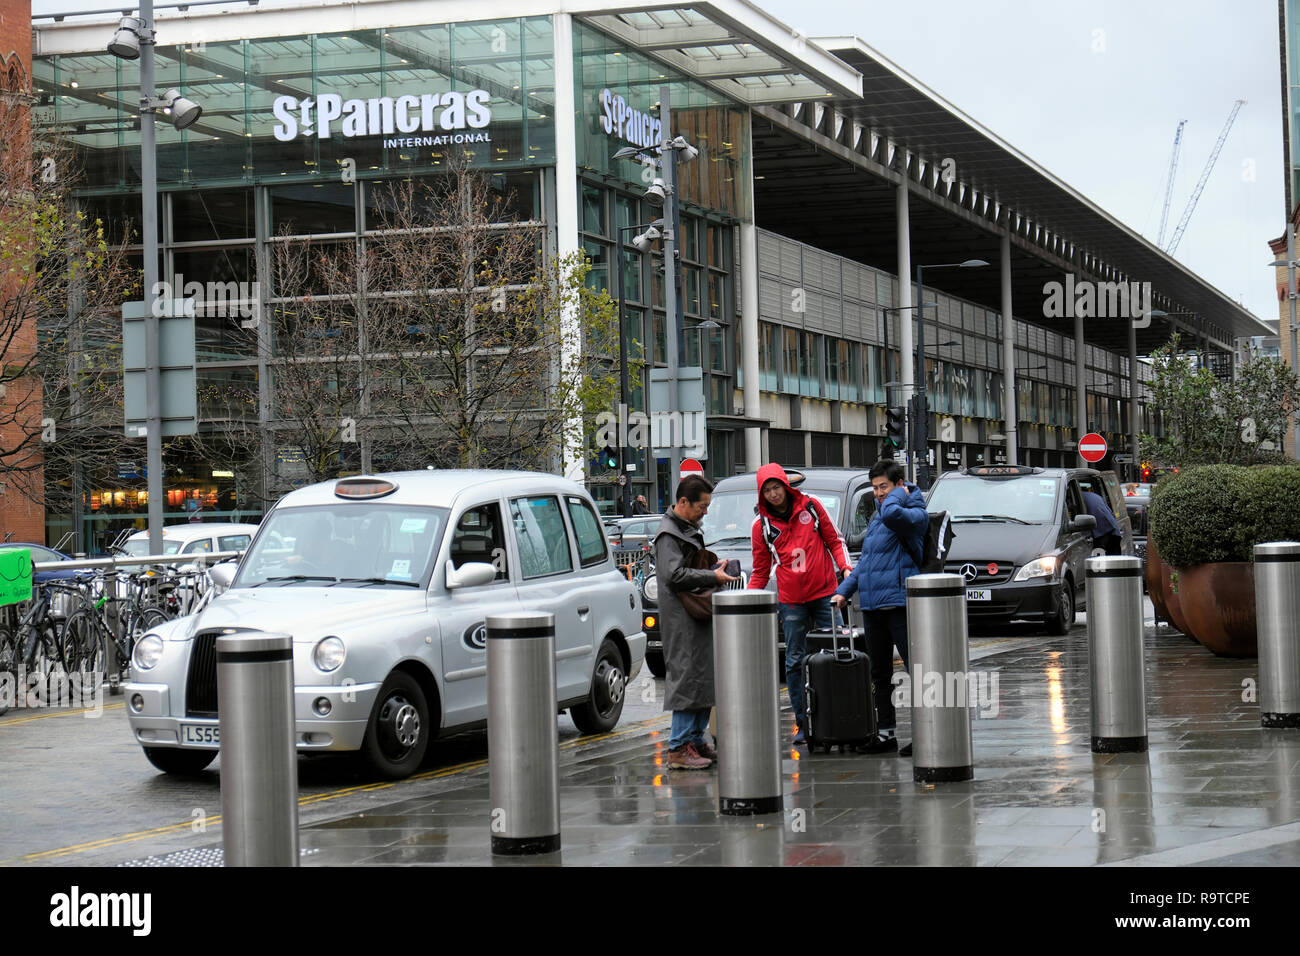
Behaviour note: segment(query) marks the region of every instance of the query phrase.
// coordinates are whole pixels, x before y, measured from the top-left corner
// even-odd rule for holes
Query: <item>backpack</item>
[[[942,573],[945,561],[956,533],[952,530],[950,516],[947,511],[928,513],[929,520],[923,537],[923,552],[919,557],[909,544],[905,545],[921,573]]]

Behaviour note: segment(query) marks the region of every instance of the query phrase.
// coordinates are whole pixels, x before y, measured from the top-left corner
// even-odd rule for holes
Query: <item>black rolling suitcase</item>
[[[836,612],[832,607],[832,629],[834,649],[815,651],[804,658],[804,681],[805,731],[810,753],[820,747],[827,753],[836,744],[842,751],[851,745],[865,743],[876,733],[876,716],[867,654],[852,647],[852,630],[836,625]]]

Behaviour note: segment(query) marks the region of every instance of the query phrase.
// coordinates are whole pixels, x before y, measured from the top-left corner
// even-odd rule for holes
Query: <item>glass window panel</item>
[[[533,578],[570,571],[572,567],[568,533],[556,498],[552,496],[512,499],[510,503],[516,543],[519,551],[523,578]]]
[[[302,235],[355,232],[355,186],[339,183],[306,183],[298,185],[284,185],[271,187],[271,232],[272,236],[284,234]]]
[[[583,185],[582,190],[582,228],[586,232],[602,236],[607,235],[606,228],[604,199],[605,191],[589,185]]]
[[[254,238],[256,234],[252,189],[235,189],[231,190],[181,191],[171,193],[172,211],[172,241],[180,242]]]

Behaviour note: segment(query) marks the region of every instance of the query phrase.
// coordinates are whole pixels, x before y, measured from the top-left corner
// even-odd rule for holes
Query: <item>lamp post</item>
[[[155,114],[162,111],[177,130],[186,129],[199,119],[203,109],[173,89],[158,97],[155,90],[154,57],[153,0],[141,0],[138,17],[124,16],[106,50],[118,58],[140,61],[140,99],[143,278],[145,302],[146,422],[148,522],[150,553],[162,554],[163,512],[162,412],[159,319],[158,244]]]
[[[926,375],[924,349],[924,317],[922,313],[918,320],[916,364],[917,368],[915,376],[917,395],[919,396],[917,421],[922,433],[916,444],[918,448],[928,446],[928,437],[926,433],[928,408],[925,398],[926,392]],[[968,259],[960,262],[929,264],[916,264],[917,301],[924,307],[924,297],[923,274],[925,269],[950,268],[969,268],[986,267],[990,263],[981,259]],[[929,473],[928,462],[919,459],[916,464],[917,483],[926,491],[929,486]],[[938,321],[936,312],[936,341],[938,337]]]
[[[621,413],[627,410],[629,399],[629,378],[626,342],[625,304],[625,284],[623,262],[623,233],[644,229],[648,230],[637,238],[643,241],[646,247],[660,235],[658,227],[664,223],[660,218],[649,224],[636,224],[618,228],[616,240],[616,257],[620,367],[620,399]],[[619,441],[620,492],[622,513],[626,517],[631,517],[631,484],[627,476],[627,441]],[[648,392],[642,390],[647,418],[649,414]],[[638,242],[639,251],[643,250]]]

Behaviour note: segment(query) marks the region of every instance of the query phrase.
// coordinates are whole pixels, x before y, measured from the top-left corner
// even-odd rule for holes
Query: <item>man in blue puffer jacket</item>
[[[859,563],[833,594],[831,602],[842,609],[855,592],[859,592],[864,617],[879,733],[858,751],[877,754],[898,751],[895,710],[892,699],[893,648],[897,646],[906,669],[908,658],[905,579],[919,573],[918,563],[924,547],[924,537],[929,521],[924,498],[917,486],[904,483],[904,468],[894,460],[882,459],[868,471],[878,508],[866,531]],[[899,753],[910,757],[910,743]]]

